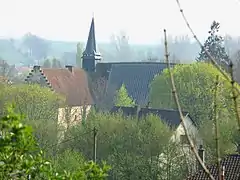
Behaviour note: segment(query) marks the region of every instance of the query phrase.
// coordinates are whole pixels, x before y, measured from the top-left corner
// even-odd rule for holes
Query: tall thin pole
[[[93,132],[93,160],[96,164],[97,158],[97,131],[96,127],[94,127]]]
[[[218,91],[219,81],[219,77],[217,74],[216,79],[214,94],[214,117],[215,129],[216,145],[216,151],[217,159],[218,175],[218,179],[220,180],[221,178],[221,166],[220,161],[221,163],[220,155],[219,138],[219,134],[218,119],[217,98]]]

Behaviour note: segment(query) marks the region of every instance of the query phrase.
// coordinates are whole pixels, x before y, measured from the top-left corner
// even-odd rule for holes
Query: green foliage
[[[225,79],[213,65],[206,63],[197,62],[197,63],[182,65],[176,65],[172,70],[173,75],[175,80],[176,87],[182,109],[188,111],[196,122],[204,122],[212,119],[213,109],[213,94],[216,80],[216,76],[219,75],[219,79],[220,83],[219,87],[218,100],[219,104],[218,105],[221,110],[221,117],[228,118],[232,117],[231,113],[232,108],[231,89],[230,83],[227,81]],[[150,91],[150,102],[153,107],[164,108],[176,108],[174,100],[171,91],[171,85],[170,80],[169,73],[168,69],[165,69],[162,74],[156,77],[151,84]]]
[[[8,115],[1,118],[0,125],[1,130],[0,147],[1,145],[0,154],[0,179],[29,179],[29,177],[32,179],[50,179],[63,180],[67,179],[96,180],[104,180],[107,176],[107,172],[110,168],[104,163],[102,168],[98,165],[90,161],[90,162],[84,164],[73,172],[64,171],[59,173],[55,170],[53,166],[50,162],[45,160],[42,152],[37,147],[33,137],[31,128],[28,126],[24,126],[21,122],[22,116],[14,114],[12,108],[8,108]]]
[[[229,64],[230,60],[230,59],[227,54],[225,48],[223,44],[224,42],[224,40],[222,36],[218,35],[218,32],[220,27],[220,23],[213,21],[209,32],[209,36],[205,42],[204,44],[204,48],[209,52],[218,63],[220,65],[226,65],[223,63],[225,63]],[[197,57],[197,61],[200,61],[209,62],[209,58],[204,49],[202,48],[198,58]]]
[[[124,84],[122,84],[122,85],[118,91],[117,92],[115,98],[115,106],[120,106],[131,107],[135,106],[135,104],[134,100],[130,97],[129,96],[126,88]]]
[[[52,160],[54,166],[58,172],[64,172],[65,170],[71,172],[75,171],[77,167],[78,168],[79,168],[83,167],[85,160],[81,153],[75,151],[73,150],[67,149],[62,152],[58,152],[57,155],[58,156],[53,157]]]
[[[130,117],[126,118],[122,117],[122,114],[114,114],[114,115],[103,113],[97,113],[92,111],[88,116],[85,124],[74,127],[71,128],[66,134],[67,139],[73,139],[66,143],[62,144],[61,148],[65,149],[70,148],[82,153],[86,159],[92,159],[92,149],[93,136],[92,131],[95,126],[97,129],[97,160],[99,161],[106,160],[108,164],[111,164],[112,169],[110,173],[110,179],[117,179],[121,180],[130,179],[157,179],[158,176],[165,177],[166,171],[166,163],[159,167],[159,163],[163,163],[162,160],[157,157],[163,152],[168,155],[166,148],[169,144],[169,141],[173,131],[157,117],[152,115],[150,115],[145,119],[138,120]],[[172,170],[179,172],[178,176],[180,180],[182,176],[181,176],[183,165],[176,161],[173,164],[179,163],[182,167],[176,166],[173,165]],[[178,147],[177,149],[175,145],[175,153],[171,152],[170,157],[176,156]]]
[[[76,62],[77,66],[81,68],[82,66],[82,57],[84,49],[84,44],[79,42],[78,44],[77,42],[77,49],[76,58]]]
[[[239,133],[236,137],[237,134],[234,132],[239,132],[237,122],[234,117],[231,119],[227,119],[219,117],[218,120],[219,127],[219,131],[220,135],[219,136],[220,152],[220,156],[223,157],[228,154],[235,154],[237,149],[236,143],[237,145],[239,142]],[[212,163],[216,162],[217,158],[216,153],[216,137],[214,129],[215,127],[212,121],[207,121],[201,125],[199,129],[200,134],[203,140],[205,149],[206,149],[206,157],[207,163]]]
[[[21,114],[25,114],[25,123],[32,126],[35,131],[33,132],[37,138],[39,144],[43,148],[49,144],[57,143],[57,132],[61,127],[57,126],[58,110],[59,106],[64,102],[63,98],[57,94],[53,92],[48,88],[44,88],[37,85],[26,85],[19,85],[3,86],[1,88],[0,95],[0,99],[1,111],[2,113],[6,112],[6,108],[10,102],[15,104],[15,111]]]

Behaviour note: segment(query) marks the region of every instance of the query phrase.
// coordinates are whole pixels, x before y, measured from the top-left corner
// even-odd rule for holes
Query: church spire
[[[100,60],[101,60],[101,55],[98,51],[97,53],[97,48],[95,34],[95,28],[94,17],[92,17],[92,20],[89,33],[87,42],[85,51],[83,53],[83,62],[82,66],[85,70],[90,71],[94,71],[95,69],[95,61]]]

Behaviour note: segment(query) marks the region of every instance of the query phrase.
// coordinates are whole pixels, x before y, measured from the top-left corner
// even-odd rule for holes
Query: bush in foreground
[[[23,120],[22,116],[18,115],[14,113],[12,108],[8,108],[8,115],[1,118],[0,123],[1,132],[0,133],[0,160],[0,179],[53,179],[51,180],[78,179],[83,180],[87,179],[102,180],[106,178],[109,167],[105,164],[101,167],[93,162],[91,161],[78,168],[76,166],[76,171],[72,172],[62,171],[64,172],[57,172],[51,162],[47,161],[44,157],[43,153],[38,147],[35,141],[33,136],[31,127],[23,125],[20,120]]]

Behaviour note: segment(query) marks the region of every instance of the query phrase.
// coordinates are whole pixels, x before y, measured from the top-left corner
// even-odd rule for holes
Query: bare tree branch
[[[203,169],[207,174],[210,178],[212,180],[214,180],[214,178],[211,174],[207,168],[204,164],[202,160],[199,155],[197,150],[193,143],[193,142],[190,136],[187,128],[184,121],[184,117],[182,112],[178,97],[176,90],[176,89],[173,76],[171,70],[169,59],[168,57],[169,57],[167,44],[167,40],[166,29],[164,29],[164,36],[165,42],[164,40],[165,50],[165,54],[166,62],[168,66],[169,74],[171,82],[172,88],[172,92],[176,105],[177,106],[180,117],[181,122],[185,133],[190,146],[192,151],[200,164],[201,165]]]
[[[237,93],[234,87],[235,82],[233,72],[233,64],[231,60],[230,67],[230,74],[231,78],[232,92],[232,98],[233,100],[235,113],[239,128],[239,132],[240,130],[240,116],[239,109],[237,101],[237,97],[238,97]]]
[[[218,119],[217,101],[218,94],[219,78],[219,77],[217,74],[216,79],[216,80],[214,92],[214,115],[213,119],[214,117],[215,128],[216,144],[216,148],[217,162],[218,172],[218,176],[219,180],[220,180],[221,174],[221,163],[220,165],[221,160],[220,155],[219,138],[219,134]]]
[[[188,28],[192,34],[194,38],[202,49],[203,49],[209,58],[211,62],[221,73],[229,82],[231,82],[231,78],[230,77],[221,67],[221,66],[218,65],[216,61],[213,57],[207,50],[200,41],[197,37],[189,23],[184,13],[182,8],[181,7],[179,0],[176,0],[178,6],[181,14]],[[235,83],[233,84],[234,90],[235,88],[238,93],[238,95],[240,94],[240,90]]]

